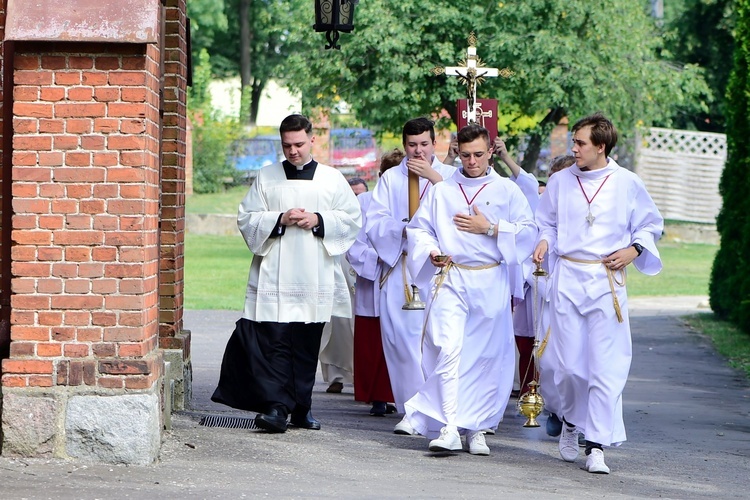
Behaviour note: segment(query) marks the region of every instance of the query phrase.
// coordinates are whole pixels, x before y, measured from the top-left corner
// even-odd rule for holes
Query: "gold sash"
[[[606,271],[613,299],[613,303],[618,322],[622,324],[623,320],[620,304],[616,294],[615,285],[623,287],[625,286],[626,276],[624,268],[618,271],[612,271],[609,267],[604,266]],[[579,259],[567,256],[561,256],[562,259],[576,263],[594,265],[603,265],[602,260],[589,260]],[[619,272],[622,278],[619,282],[615,274]]]

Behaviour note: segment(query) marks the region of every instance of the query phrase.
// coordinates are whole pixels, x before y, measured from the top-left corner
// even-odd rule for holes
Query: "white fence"
[[[642,179],[664,218],[672,220],[714,224],[722,203],[718,186],[727,155],[725,134],[721,134],[657,128],[649,128],[637,136],[636,165],[636,172]]]

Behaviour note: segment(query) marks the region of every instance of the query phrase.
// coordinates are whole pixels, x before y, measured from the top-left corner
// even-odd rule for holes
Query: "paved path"
[[[713,351],[707,340],[689,329],[677,316],[701,311],[705,296],[657,299],[630,299],[634,344],[634,361],[623,401],[629,440],[622,447],[605,452],[611,475],[592,475],[581,470],[583,459],[567,464],[559,458],[556,441],[539,429],[524,429],[512,403],[496,436],[488,436],[490,457],[475,457],[463,452],[438,458],[426,452],[427,441],[420,437],[402,437],[390,433],[398,417],[375,418],[368,415],[369,406],[354,402],[349,385],[341,395],[327,395],[322,381],[315,386],[314,413],[323,423],[322,431],[291,430],[281,436],[252,431],[201,427],[190,414],[174,415],[172,432],[166,433],[159,464],[148,467],[92,465],[55,460],[0,458],[0,498],[178,498],[406,498],[503,498],[522,495],[527,498],[748,498],[750,492],[750,383]],[[193,331],[194,411],[242,415],[208,400],[217,379],[223,347],[239,314],[231,311],[187,311],[185,327]]]

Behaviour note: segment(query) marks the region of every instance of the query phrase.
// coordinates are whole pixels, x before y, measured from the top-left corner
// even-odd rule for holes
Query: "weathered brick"
[[[89,356],[89,346],[85,344],[65,344],[64,347],[64,356],[71,358],[81,358]]]
[[[2,361],[2,369],[4,373],[17,374],[51,374],[53,366],[52,362],[47,360],[36,360],[30,359],[22,360],[6,359]]]
[[[81,71],[58,71],[54,73],[54,84],[64,86],[77,85],[81,85]]]
[[[90,101],[93,99],[94,89],[91,87],[74,87],[68,89],[67,93],[67,97],[69,101]]]
[[[55,117],[59,118],[72,117],[76,118],[85,117],[92,117],[92,118],[105,116],[106,106],[104,103],[58,103],[54,105]]]
[[[50,375],[34,375],[28,377],[28,387],[52,387],[53,383],[53,377]]]
[[[89,118],[80,118],[76,119],[71,118],[64,120],[65,126],[65,132],[69,134],[79,135],[84,134],[88,134],[92,132],[93,128],[94,121]]]
[[[91,312],[87,311],[65,311],[64,318],[66,325],[77,326],[89,326],[91,323]]]
[[[61,327],[53,327],[51,331],[51,336],[53,341],[60,342],[73,341],[76,337],[76,329],[72,327],[59,326]]]
[[[61,101],[65,99],[65,89],[62,87],[42,87],[38,93],[39,99],[43,101]]]
[[[112,389],[120,389],[125,388],[125,380],[120,377],[99,377],[97,380],[97,385],[103,388]]]
[[[2,379],[2,387],[26,387],[28,384],[28,377],[24,376],[11,375],[7,374],[3,374]]]
[[[49,103],[36,103],[14,102],[13,109],[14,116],[23,117],[48,118],[53,118],[53,104]]]
[[[103,374],[118,375],[131,375],[148,374],[152,372],[153,368],[153,363],[148,360],[138,359],[140,360],[112,360],[100,361],[98,365],[99,372]],[[20,372],[24,374],[29,372]]]
[[[101,308],[104,302],[102,297],[86,295],[66,295],[62,296],[55,296],[51,297],[51,309],[97,309]]]
[[[35,346],[38,344],[35,342],[27,342],[15,341],[10,344],[10,356],[14,358],[23,357],[29,357],[35,355]]]
[[[38,314],[38,321],[40,325],[47,326],[61,326],[63,319],[63,313],[56,311],[40,311]]]
[[[62,355],[62,345],[58,343],[38,343],[36,351],[39,357],[58,357]]]

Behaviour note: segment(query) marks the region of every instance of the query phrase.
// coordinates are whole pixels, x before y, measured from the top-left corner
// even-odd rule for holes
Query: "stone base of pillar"
[[[178,411],[186,409],[189,405],[192,398],[192,365],[189,349],[184,348],[178,349],[161,348],[164,361],[169,363],[169,369],[164,371],[165,379],[165,391],[170,390],[170,385],[173,385],[173,391],[171,395],[173,411]],[[189,346],[190,331],[185,330],[176,337],[186,337]]]
[[[4,387],[2,423],[3,446],[2,451],[3,456],[46,457],[73,458],[88,462],[145,465],[153,463],[158,457],[162,432],[162,424],[160,412],[159,381],[151,390],[135,394],[107,393],[76,394],[66,390],[54,390],[31,394],[26,390],[20,392]]]

